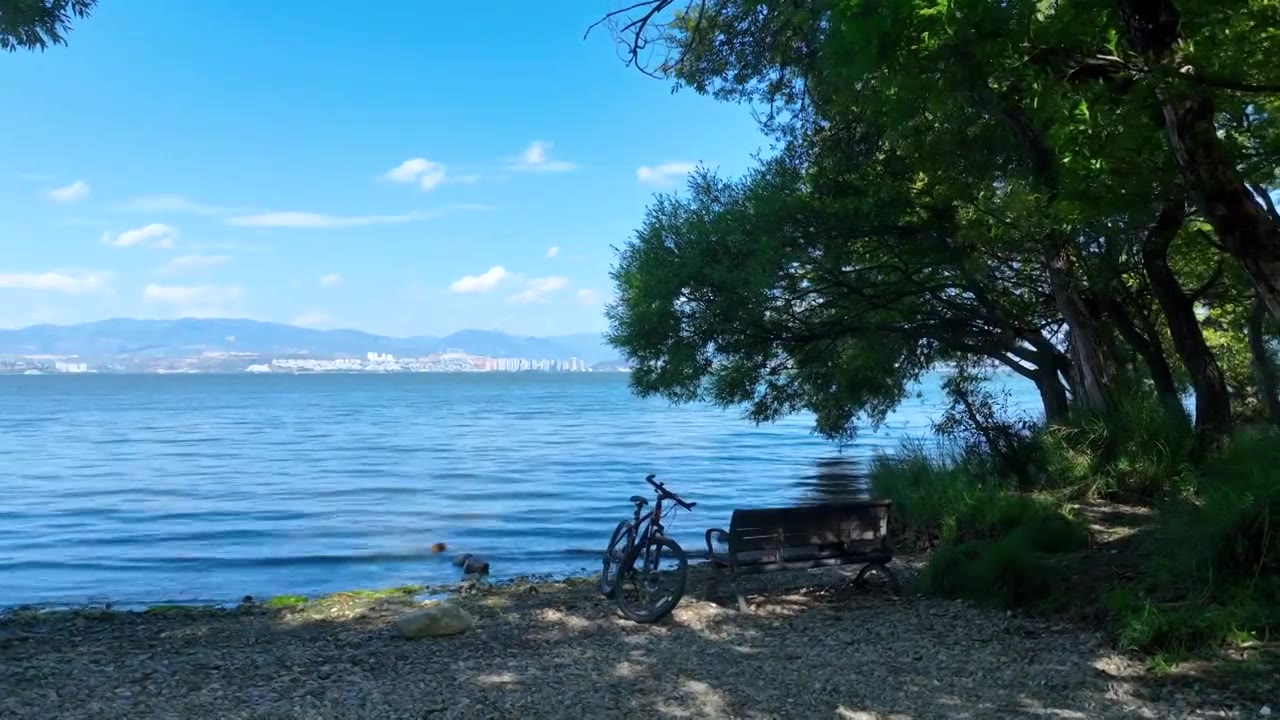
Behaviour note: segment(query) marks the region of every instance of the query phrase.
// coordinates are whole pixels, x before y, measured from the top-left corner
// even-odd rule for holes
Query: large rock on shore
[[[412,639],[453,635],[465,632],[474,627],[474,620],[469,613],[457,606],[446,602],[440,602],[402,616],[396,620],[396,628],[402,636]]]

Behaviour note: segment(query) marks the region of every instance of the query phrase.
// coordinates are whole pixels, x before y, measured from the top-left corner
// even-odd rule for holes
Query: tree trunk
[[[1207,89],[1179,87],[1175,84],[1160,90],[1161,109],[1169,144],[1183,174],[1199,196],[1205,215],[1226,251],[1242,264],[1271,315],[1280,321],[1280,221],[1270,216],[1253,195],[1235,164],[1228,156],[1217,133],[1213,97]],[[1165,66],[1174,75],[1195,69],[1183,68],[1175,48],[1181,40],[1179,13],[1173,0],[1118,0],[1128,42],[1153,67]]]
[[[1248,342],[1261,399],[1265,407],[1270,421],[1280,427],[1280,389],[1276,373],[1276,368],[1266,343],[1267,339],[1264,332],[1267,310],[1259,297],[1254,303],[1248,321]]]
[[[1043,406],[1046,424],[1059,424],[1067,419],[1070,408],[1066,389],[1056,369],[1051,365],[1044,368],[1038,368],[1033,380],[1039,392]]]
[[[1157,221],[1148,230],[1143,239],[1141,253],[1144,270],[1154,295],[1164,315],[1174,348],[1188,372],[1195,391],[1195,427],[1205,440],[1211,443],[1230,434],[1232,426],[1230,396],[1225,377],[1214,355],[1205,340],[1191,299],[1184,291],[1168,263],[1168,247],[1181,228],[1185,218],[1185,204],[1179,200],[1164,204]]]
[[[1046,264],[1055,305],[1062,314],[1070,333],[1072,363],[1075,374],[1076,401],[1088,412],[1107,412],[1112,406],[1112,386],[1116,373],[1115,359],[1100,323],[1086,302],[1073,275],[1073,263],[1066,238],[1058,235],[1046,243]]]
[[[1141,331],[1120,300],[1113,297],[1108,300],[1108,313],[1115,323],[1122,337],[1145,362],[1157,396],[1163,407],[1174,417],[1180,417],[1190,422],[1166,355],[1158,337],[1150,336]]]

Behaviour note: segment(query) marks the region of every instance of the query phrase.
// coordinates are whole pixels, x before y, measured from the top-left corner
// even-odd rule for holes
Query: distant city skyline
[[[224,352],[207,352],[178,357],[102,360],[94,362],[77,362],[56,356],[31,355],[0,359],[0,375],[83,374],[112,373],[121,374],[228,373],[271,374],[388,373],[525,372],[616,372],[630,369],[624,362],[591,363],[578,357],[558,358],[538,358],[478,355],[456,350],[447,351],[418,356],[398,357],[390,353],[368,351],[363,358],[354,356],[310,356],[304,353],[291,357],[265,357],[258,353]]]
[[[768,146],[747,108],[681,92],[624,66],[607,31],[581,37],[609,6],[595,2],[492,5],[482,18],[466,4],[372,3],[353,14],[347,6],[283,1],[255,5],[251,23],[237,5],[197,0],[180,3],[106,3],[75,27],[71,42],[40,53],[5,54],[0,93],[25,100],[24,111],[0,115],[0,135],[9,139],[0,176],[0,329],[121,317],[168,319],[185,316],[250,318],[324,329],[347,327],[389,336],[442,335],[468,327],[539,336],[604,330],[603,307],[615,290],[608,275],[615,253],[640,224],[654,192],[679,189],[698,165],[736,176],[753,164],[752,155]],[[678,118],[679,132],[654,132]]]

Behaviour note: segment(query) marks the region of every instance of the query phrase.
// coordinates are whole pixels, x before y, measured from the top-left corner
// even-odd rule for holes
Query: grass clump
[[[1051,556],[1080,550],[1088,546],[1088,532],[1081,523],[1068,515],[1062,505],[1046,496],[1018,493],[969,457],[931,455],[919,445],[905,447],[901,455],[876,459],[872,466],[871,485],[876,496],[893,500],[897,517],[910,531],[932,539],[937,548],[921,578],[921,587],[927,593],[1004,608],[1044,606],[1063,596],[1064,581]]]
[[[1173,414],[1148,394],[1137,393],[1117,405],[1106,414],[1078,414],[1062,423],[1043,428],[1030,442],[1036,443],[1041,489],[1056,491],[1071,499],[1100,499],[1133,504],[1150,505],[1167,499],[1189,496],[1196,486],[1196,472],[1192,460],[1195,441],[1193,430],[1186,417]]]
[[[427,587],[423,585],[405,585],[379,589],[360,589],[337,592],[314,600],[302,595],[290,594],[275,596],[263,603],[265,607],[281,609],[298,608],[314,604],[330,604],[343,602],[409,598],[422,593]]]
[[[1179,657],[1226,648],[1245,648],[1274,639],[1280,631],[1280,437],[1272,433],[1239,435],[1218,454],[1205,459],[1199,493],[1196,497],[1171,502],[1163,509],[1161,527],[1148,545],[1149,575],[1141,586],[1116,593],[1110,601],[1117,618],[1117,636],[1122,647],[1156,655]]]
[[[983,605],[1005,609],[1041,606],[1060,596],[1063,582],[1055,567],[1040,553],[1026,546],[1016,534],[1000,540],[983,540],[943,546],[930,561],[921,578],[921,587],[928,593],[942,597],[971,600]]]
[[[381,589],[359,589],[337,594],[350,596],[362,599],[382,599],[416,595],[424,591],[426,587],[422,585],[404,585]]]

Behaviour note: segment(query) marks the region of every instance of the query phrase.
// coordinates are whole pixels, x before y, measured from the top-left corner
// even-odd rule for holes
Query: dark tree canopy
[[[1003,365],[1036,382],[1051,421],[1071,405],[1104,413],[1136,385],[1155,392],[1178,414],[1185,389],[1195,392],[1197,425],[1209,437],[1227,432],[1235,412],[1251,407],[1275,407],[1272,328],[1280,313],[1280,218],[1271,195],[1280,183],[1280,65],[1280,0],[683,0],[646,0],[629,4],[606,18],[628,64],[725,101],[750,103],[783,151],[740,182],[697,175],[685,197],[660,196],[617,267],[618,301],[610,310],[614,341],[636,364],[634,382],[639,391],[743,406],[758,421],[803,408],[817,412],[820,432],[847,436],[856,418],[883,416],[913,377],[935,363]]]
[[[0,50],[12,52],[22,49],[43,51],[51,45],[66,44],[66,35],[70,30],[72,20],[88,17],[98,0],[0,0]]]

